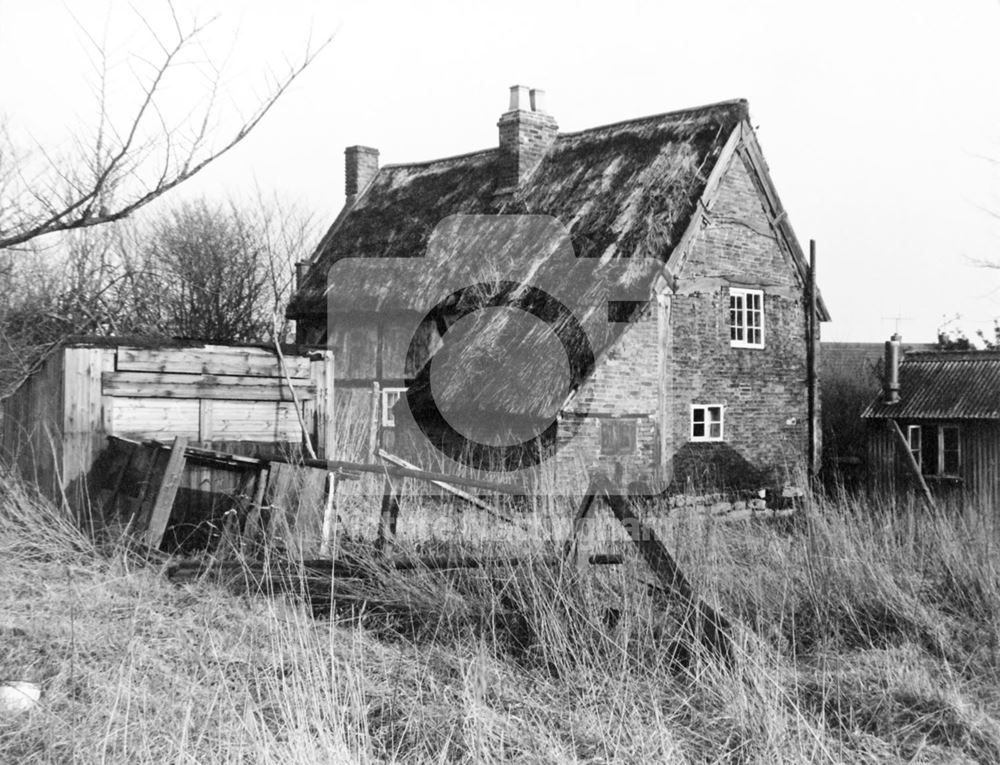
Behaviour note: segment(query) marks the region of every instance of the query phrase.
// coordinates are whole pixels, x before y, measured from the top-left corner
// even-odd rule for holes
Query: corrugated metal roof
[[[943,352],[907,354],[900,366],[900,403],[885,404],[882,394],[863,411],[862,418],[918,419],[1000,419],[1000,352]]]

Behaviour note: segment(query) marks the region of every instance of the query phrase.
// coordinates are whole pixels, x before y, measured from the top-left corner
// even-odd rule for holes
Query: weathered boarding
[[[167,443],[180,436],[193,446],[241,454],[264,453],[298,455],[307,433],[321,457],[332,452],[333,360],[329,350],[287,345],[280,357],[271,346],[232,346],[194,342],[145,343],[134,339],[75,338],[55,353],[4,402],[0,450],[3,458],[56,502],[64,499],[81,512],[89,504],[88,485],[97,458],[107,447],[109,435],[134,440],[153,439]],[[243,491],[238,474],[197,464],[184,470],[178,490],[178,512],[188,514],[183,506],[213,506],[210,496]]]

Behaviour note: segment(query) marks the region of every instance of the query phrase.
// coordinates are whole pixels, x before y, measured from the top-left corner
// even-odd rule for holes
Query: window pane
[[[703,438],[705,435],[705,422],[706,412],[704,407],[697,407],[692,409],[692,429],[691,433],[693,438]]]
[[[731,340],[739,341],[743,341],[744,337],[744,296],[741,294],[730,294],[730,312]]]
[[[717,422],[713,422],[710,426],[709,433],[710,438],[721,438],[721,423]]]
[[[920,464],[922,473],[929,475],[934,475],[938,474],[938,444],[937,429],[929,425],[926,439],[921,437],[921,455]]]
[[[946,426],[942,428],[943,465],[943,474],[956,475],[960,472],[960,446],[959,431],[958,427]]]

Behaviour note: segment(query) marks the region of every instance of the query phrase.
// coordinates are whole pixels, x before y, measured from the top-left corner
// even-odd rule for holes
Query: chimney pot
[[[531,98],[528,86],[515,85],[510,87],[510,99],[508,111],[512,112],[519,111],[527,111],[531,110],[530,102]]]
[[[545,113],[545,91],[541,89],[530,89],[530,96],[531,110],[536,112]]]

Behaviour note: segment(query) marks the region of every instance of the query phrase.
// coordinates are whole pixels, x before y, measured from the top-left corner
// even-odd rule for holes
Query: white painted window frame
[[[919,469],[923,471],[922,454],[922,427],[919,425],[909,425],[907,428],[907,441],[909,449],[914,458]]]
[[[381,389],[381,423],[383,427],[395,427],[395,421],[392,408],[401,396],[405,394],[407,388],[403,387],[386,387]],[[391,396],[394,396],[393,400],[389,400]]]
[[[724,440],[725,430],[724,426],[725,420],[725,405],[721,404],[692,404],[690,408],[690,426],[689,433],[691,442],[720,442]],[[699,410],[703,411],[704,415],[703,423],[705,434],[701,436],[695,435],[695,413]],[[711,410],[717,409],[719,413],[718,426],[719,424],[719,436],[710,436],[711,428],[713,421],[710,416]]]
[[[961,475],[962,461],[961,436],[961,429],[959,425],[939,425],[937,429],[938,445],[938,449],[937,456],[938,460],[937,469],[937,475],[944,477],[956,477]],[[945,472],[945,440],[944,435],[946,430],[954,430],[956,434],[957,471],[951,473]]]
[[[731,287],[729,291],[729,311],[730,345],[737,348],[764,349],[765,345],[765,295],[763,290]],[[746,339],[751,331],[750,318],[752,314],[759,314],[759,326],[760,338],[758,343],[750,342]],[[749,308],[750,296],[759,297],[759,308]],[[743,340],[732,337],[734,328],[743,332]],[[740,307],[736,308],[733,304],[735,299],[740,299]]]

